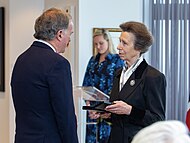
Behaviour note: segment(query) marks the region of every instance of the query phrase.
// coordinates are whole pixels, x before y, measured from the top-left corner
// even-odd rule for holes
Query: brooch
[[[131,86],[134,86],[135,84],[135,80],[131,80],[130,83]]]

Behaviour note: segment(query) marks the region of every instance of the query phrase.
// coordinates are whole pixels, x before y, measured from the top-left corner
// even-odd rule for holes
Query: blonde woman
[[[86,72],[84,77],[83,86],[93,86],[97,88],[103,92],[108,95],[112,92],[111,91],[113,84],[113,80],[115,71],[123,66],[123,60],[121,60],[119,56],[114,49],[112,40],[108,30],[104,29],[98,29],[94,32],[93,37],[93,44],[96,52],[95,53],[90,59],[87,66]],[[99,113],[93,112],[93,114],[92,115],[89,111],[88,119],[87,117],[87,122],[97,122],[98,124],[97,125],[99,126],[93,125],[88,125],[87,127],[87,131],[86,142],[89,143],[94,143],[98,140],[99,143],[107,143],[110,132],[110,127],[109,123],[99,117]],[[98,136],[96,139],[96,132],[98,129]]]

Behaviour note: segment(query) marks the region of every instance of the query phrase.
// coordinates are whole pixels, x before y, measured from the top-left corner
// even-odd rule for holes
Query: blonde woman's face
[[[97,35],[99,36],[95,36],[93,41],[94,43],[94,45],[97,50],[99,54],[103,54],[107,53],[109,47],[108,43],[109,42],[105,40],[103,36],[104,35]]]

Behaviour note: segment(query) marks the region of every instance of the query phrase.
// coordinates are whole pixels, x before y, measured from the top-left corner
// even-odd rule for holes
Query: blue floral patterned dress
[[[120,68],[123,67],[124,63],[117,54],[108,54],[106,57],[105,61],[99,63],[100,54],[96,54],[98,55],[95,57],[91,57],[91,59],[89,61],[86,71],[83,83],[83,86],[93,86],[97,88],[103,92],[108,95],[112,92],[111,91],[113,84],[113,79],[115,71]],[[96,124],[87,125],[86,130],[86,143],[107,143],[110,133],[111,128],[109,123],[102,119],[94,120],[93,120],[88,117],[87,116],[87,121],[88,123],[93,122],[97,122],[97,126]],[[96,138],[96,131],[98,131],[98,138]]]

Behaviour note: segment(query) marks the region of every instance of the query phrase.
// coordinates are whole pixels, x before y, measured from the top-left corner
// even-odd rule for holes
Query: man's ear
[[[63,30],[59,30],[56,35],[57,39],[61,40],[62,36],[63,38],[64,31]]]

